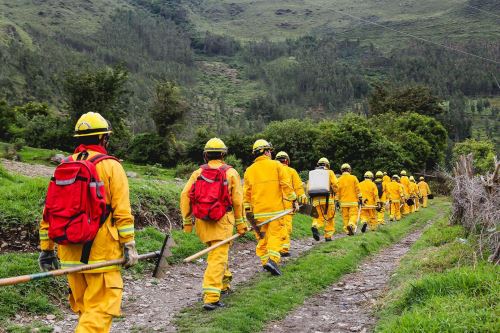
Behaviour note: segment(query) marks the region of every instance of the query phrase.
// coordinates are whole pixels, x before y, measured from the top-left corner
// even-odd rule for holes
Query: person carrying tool
[[[386,200],[386,195],[385,197],[387,183],[383,181],[383,174],[381,171],[377,171],[375,177],[375,184],[377,188],[378,196],[377,194],[378,199],[376,211],[377,211],[377,224],[380,225],[384,225],[385,223],[385,206],[384,204]]]
[[[423,176],[420,176],[418,186],[420,194],[422,198],[422,206],[423,208],[427,208],[428,200],[428,196],[431,195],[431,191],[429,186],[427,182],[425,182],[425,180]]]
[[[134,238],[134,221],[131,211],[128,182],[124,169],[118,161],[106,153],[112,131],[109,123],[98,113],[89,112],[81,116],[75,126],[75,136],[79,145],[75,150],[74,154],[67,158],[56,169],[47,194],[46,203],[39,231],[41,252],[39,258],[40,267],[44,272],[62,267],[66,268],[89,263],[98,263],[125,257],[125,267],[130,267],[136,264],[138,259]],[[67,274],[70,291],[69,301],[72,310],[80,315],[75,332],[79,333],[96,332],[109,332],[113,317],[120,316],[123,286],[120,267],[116,265],[78,273]],[[78,176],[83,172],[88,173],[91,177]],[[57,258],[54,252],[57,243]]]
[[[351,174],[351,166],[345,162],[341,167],[342,174],[338,180],[338,190],[336,196],[337,201],[336,206],[340,208],[342,212],[343,228],[344,232],[351,236],[354,235],[356,230],[362,204],[362,197],[357,177]]]
[[[413,213],[418,211],[419,209],[419,203],[420,195],[418,186],[415,182],[415,178],[412,176],[409,177],[410,182],[409,186],[410,190],[410,197],[413,201],[413,205],[410,208],[411,212]]]
[[[308,193],[312,200],[312,204],[316,209],[318,217],[313,218],[311,230],[312,230],[313,238],[318,242],[320,238],[319,229],[324,226],[324,233],[325,241],[328,242],[332,240],[332,237],[335,231],[335,223],[334,219],[335,215],[335,194],[338,189],[338,181],[336,175],[330,168],[330,164],[328,159],[322,156],[317,163],[317,168],[309,173],[308,189]]]
[[[278,162],[271,159],[273,147],[267,140],[259,139],[253,145],[252,153],[255,158],[253,164],[246,169],[244,176],[244,195],[243,199],[245,212],[245,216],[252,213],[254,218],[258,223],[286,211],[286,207],[291,201],[295,211],[299,207],[296,203],[297,196],[292,187],[289,175],[284,166]],[[263,268],[273,275],[282,275],[278,266],[281,258],[280,251],[284,242],[284,238],[285,218],[279,218],[257,230],[256,235],[258,239],[258,243],[256,249],[256,255],[260,258]]]
[[[401,174],[400,180],[399,180],[402,185],[403,185],[404,191],[405,200],[404,200],[402,208],[402,212],[403,216],[410,214],[410,207],[407,203],[406,200],[410,198],[410,183],[409,179],[405,170],[402,170],[400,174]]]
[[[390,221],[400,221],[401,217],[401,204],[405,199],[403,186],[398,182],[399,175],[392,175],[392,181],[386,185],[386,199],[389,200],[390,206]]]
[[[224,163],[224,158],[227,153],[228,149],[222,140],[218,138],[212,138],[205,144],[203,156],[206,163],[192,173],[181,194],[180,205],[183,222],[183,229],[185,233],[191,233],[193,228],[193,219],[195,220],[196,234],[205,245],[210,246],[232,236],[235,224],[238,234],[243,235],[248,229],[242,215],[243,211],[242,207],[243,195],[240,176],[235,169]],[[203,309],[212,310],[225,306],[220,300],[221,294],[229,292],[232,275],[228,266],[228,258],[231,242],[210,251],[207,258],[207,267],[204,274],[203,285]]]
[[[297,172],[294,168],[290,167],[290,159],[288,153],[281,151],[276,154],[276,160],[283,164],[290,177],[291,185],[295,192],[298,197],[298,203],[305,203],[307,200],[304,189],[302,180]],[[280,251],[281,257],[290,257],[290,239],[293,227],[293,214],[288,214],[290,215],[285,216],[285,226],[284,230],[285,232],[285,236],[284,242]],[[287,210],[293,208],[292,202],[285,201],[285,206]]]
[[[361,229],[362,233],[366,232],[367,227],[368,225],[371,231],[375,231],[377,227],[377,221],[376,210],[379,205],[379,200],[378,189],[374,182],[372,181],[374,177],[372,171],[366,171],[364,175],[364,180],[360,182],[359,186],[363,200],[363,204],[360,216],[360,218],[362,225]]]

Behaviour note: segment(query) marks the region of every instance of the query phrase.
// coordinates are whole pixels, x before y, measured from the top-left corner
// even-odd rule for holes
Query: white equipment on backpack
[[[309,178],[307,191],[310,198],[321,196],[322,197],[330,197],[330,187],[329,170],[321,168],[309,171]]]

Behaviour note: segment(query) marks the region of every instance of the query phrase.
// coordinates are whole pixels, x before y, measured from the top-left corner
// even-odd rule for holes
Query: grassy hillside
[[[253,0],[202,0],[191,2],[191,18],[198,29],[202,31],[206,30],[221,34],[227,34],[243,39],[259,39],[263,38],[280,39],[296,37],[314,32],[328,32],[348,37],[363,36],[374,40],[393,41],[398,35],[391,32],[387,32],[352,17],[353,16],[385,25],[424,37],[439,40],[446,38],[462,39],[477,36],[493,36],[499,32],[494,16],[489,16],[466,5],[470,2],[465,0],[445,0],[441,1],[425,0],[383,0],[377,1],[355,0],[289,0],[285,1]]]

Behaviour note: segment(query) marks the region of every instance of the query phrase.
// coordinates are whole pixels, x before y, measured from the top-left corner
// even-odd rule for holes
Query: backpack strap
[[[98,154],[89,159],[89,162],[94,163],[92,164],[96,165],[100,162],[107,159],[112,159],[118,162],[120,161],[115,157],[110,155],[102,154]]]

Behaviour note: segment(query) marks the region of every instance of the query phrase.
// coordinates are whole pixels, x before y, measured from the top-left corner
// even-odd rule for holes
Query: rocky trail
[[[306,332],[324,333],[329,332],[335,333],[358,332],[366,333],[372,330],[376,322],[376,318],[373,312],[377,298],[386,293],[391,275],[399,265],[400,260],[409,250],[411,246],[421,235],[424,230],[420,229],[411,233],[395,244],[370,257],[358,267],[356,272],[346,275],[337,283],[331,286],[321,293],[306,300],[303,305],[292,312],[283,320],[270,323],[265,331],[267,333]]]
[[[129,274],[124,274],[123,317],[114,320],[112,332],[136,332],[140,330],[147,332],[153,331],[166,332],[175,332],[176,328],[172,325],[172,319],[184,308],[192,305],[201,300],[201,287],[206,261],[200,261],[194,263],[173,265],[164,279],[158,280],[151,277],[149,273],[140,279],[136,279]],[[255,242],[236,242],[230,251],[230,268],[233,274],[232,289],[237,289],[239,285],[250,279],[256,274],[268,274],[262,272],[259,260],[254,254]],[[35,319],[54,328],[54,332],[71,332],[77,324],[77,316],[70,311],[67,304],[61,304],[65,308],[61,320],[52,315],[26,318],[19,316],[13,321],[18,324],[26,324]],[[283,259],[284,263],[297,257],[317,244],[312,238],[292,240],[292,257]],[[335,238],[343,237],[343,235],[336,235]]]
[[[37,164],[32,164],[4,159],[0,159],[0,163],[4,166],[7,171],[31,177],[41,177],[50,178],[53,174],[55,166],[48,166]]]

